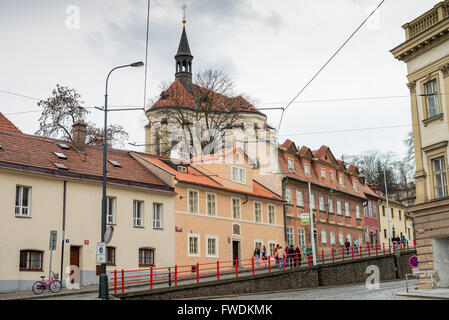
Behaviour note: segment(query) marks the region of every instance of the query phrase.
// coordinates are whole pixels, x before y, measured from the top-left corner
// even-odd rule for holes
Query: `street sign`
[[[84,240],[84,245],[89,245],[89,240]]]
[[[300,215],[301,223],[303,226],[310,225],[310,220],[309,213],[303,213],[301,214]]]
[[[51,231],[50,232],[50,236],[49,249],[50,251],[55,250],[56,250],[57,233],[58,232],[53,230]]]
[[[183,230],[183,228],[181,227],[176,226],[175,229],[176,232],[182,232]]]
[[[108,226],[105,232],[104,236],[104,240],[107,245],[110,241],[111,241],[114,229],[113,226]]]
[[[106,262],[106,243],[102,242],[100,242],[98,243],[97,244],[96,259],[96,263],[99,264],[107,263]]]
[[[417,256],[412,256],[409,261],[411,267],[414,268],[418,267],[418,260]]]

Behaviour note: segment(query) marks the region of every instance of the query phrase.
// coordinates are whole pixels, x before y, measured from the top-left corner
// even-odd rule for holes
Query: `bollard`
[[[217,261],[217,280],[221,279],[220,278],[219,267],[219,261]]]
[[[153,286],[153,267],[151,267],[150,270],[150,287],[152,290]]]
[[[124,277],[124,270],[123,268],[121,272],[122,276],[122,281],[121,285],[122,283],[121,290],[123,294],[124,291],[124,280],[125,282]]]
[[[255,270],[254,261],[254,257],[252,257],[252,271],[253,277],[255,274]]]
[[[114,294],[117,294],[117,270],[114,270]]]
[[[199,283],[199,263],[196,264],[196,269],[197,283]]]

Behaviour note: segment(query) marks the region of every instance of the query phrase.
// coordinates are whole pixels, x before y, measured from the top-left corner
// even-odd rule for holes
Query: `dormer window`
[[[304,170],[307,175],[310,175],[310,168],[309,164],[304,164]]]
[[[65,154],[58,152],[53,152],[55,156],[56,155],[59,159],[67,159],[67,156]]]
[[[321,177],[322,179],[326,179],[326,170],[323,168],[321,168]]]
[[[108,161],[115,167],[121,167],[121,164],[114,160],[109,159]]]
[[[357,182],[355,181],[353,181],[353,186],[354,190],[358,191],[356,190],[358,190],[357,187]]]
[[[69,150],[70,149],[68,145],[63,143],[59,143],[58,146],[62,149]]]
[[[334,174],[331,170],[329,173],[330,177],[330,181],[333,182],[334,180]]]
[[[289,158],[288,161],[288,170],[294,170],[294,160]]]
[[[340,185],[344,185],[344,180],[343,176],[339,176],[339,181]]]
[[[178,171],[181,172],[187,172],[187,167],[183,166],[178,166]]]

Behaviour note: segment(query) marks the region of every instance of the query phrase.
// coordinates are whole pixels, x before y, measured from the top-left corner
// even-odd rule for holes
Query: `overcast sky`
[[[182,30],[182,6],[186,3],[187,33],[192,53],[194,72],[209,69],[223,70],[235,81],[238,91],[246,93],[259,101],[258,107],[284,107],[378,4],[381,0],[234,0],[230,1],[208,0],[152,0],[151,6],[147,97],[151,98],[160,94],[160,82],[174,79],[174,60]],[[102,106],[104,102],[104,88],[106,75],[113,67],[145,59],[147,0],[126,1],[122,0],[1,0],[0,5],[0,38],[2,42],[0,57],[0,110],[25,133],[33,134],[38,128],[39,110],[35,100],[3,93],[7,91],[45,100],[58,84],[74,88],[81,94],[85,106]],[[354,154],[373,149],[398,152],[402,158],[406,150],[403,141],[410,129],[411,115],[405,63],[395,60],[389,51],[405,40],[403,25],[430,9],[440,1],[434,0],[387,0],[380,10],[351,41],[297,100],[301,101],[394,96],[406,96],[387,99],[295,103],[285,113],[279,136],[280,143],[288,137],[299,146],[305,145],[314,150],[327,144],[338,159],[343,154]],[[116,70],[110,78],[109,106],[142,106],[144,101],[144,68]],[[123,126],[130,134],[129,142],[144,143],[145,114],[141,111],[110,112],[109,121]],[[266,111],[270,125],[278,127],[281,110]],[[90,108],[89,119],[102,126],[103,112]],[[76,24],[76,10],[79,10],[79,29]],[[394,127],[381,129],[357,130],[379,127]]]

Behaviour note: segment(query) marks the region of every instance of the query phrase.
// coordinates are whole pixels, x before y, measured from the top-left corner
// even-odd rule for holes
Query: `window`
[[[372,211],[372,207],[371,203],[372,205],[371,201],[368,201],[368,207],[369,217],[372,217],[373,213]]]
[[[286,187],[285,190],[285,199],[287,202],[287,204],[292,204],[292,196],[291,189]]]
[[[356,205],[356,217],[357,219],[361,219],[360,212],[360,206],[358,205]]]
[[[326,170],[323,168],[321,168],[321,177],[322,179],[326,179]]]
[[[305,247],[305,229],[300,229],[302,228],[298,229],[298,245],[301,247]]]
[[[384,229],[384,238],[387,239],[387,231],[388,230]]]
[[[206,258],[207,257],[218,257],[218,243],[217,239],[219,239],[215,236],[206,236],[207,246]]]
[[[206,193],[207,203],[207,215],[210,216],[216,216],[216,194],[210,193]]]
[[[287,244],[290,245],[294,245],[294,232],[292,227],[288,227],[286,228],[287,240]]]
[[[365,230],[365,242],[370,242],[369,233],[369,227],[366,227]]]
[[[275,224],[275,206],[271,204],[268,204],[268,223],[271,224]]]
[[[315,199],[314,194],[310,194],[310,210],[315,210]]]
[[[328,201],[329,212],[331,213],[335,212],[333,210],[333,202],[332,197],[331,199],[329,196]]]
[[[368,204],[365,206],[363,206],[363,210],[365,218],[368,214],[367,211],[367,206],[368,208],[369,201],[365,202]]]
[[[139,249],[139,267],[155,266],[154,265],[154,249],[150,249],[142,248],[144,249]]]
[[[296,193],[297,206],[303,206],[301,207],[305,206],[303,204],[303,196],[302,191],[297,190]]]
[[[262,212],[261,203],[259,202],[254,202],[254,218],[255,222],[262,222]]]
[[[373,217],[376,218],[377,218],[377,206],[375,202],[372,203],[373,207]]]
[[[106,207],[107,217],[107,223],[110,224],[115,224],[115,214],[116,198],[114,197],[107,197],[106,204],[107,202],[107,209]]]
[[[321,242],[324,244],[328,243],[327,242],[327,235],[326,230],[321,230]]]
[[[357,186],[357,182],[355,181],[353,181],[353,189],[357,191],[358,190]]]
[[[335,233],[336,232],[330,232],[330,243],[331,245],[335,245],[336,244]]]
[[[18,216],[29,216],[30,214],[30,187],[20,186],[16,186],[16,195],[15,210],[15,214]]]
[[[340,185],[344,185],[344,181],[343,176],[339,176],[339,181]]]
[[[161,229],[162,227],[162,217],[163,213],[162,209],[162,204],[160,203],[153,203],[153,228],[156,229]]]
[[[395,209],[391,208],[391,218],[394,218],[394,210]]]
[[[270,242],[269,245],[269,253],[270,257],[273,257],[274,255],[274,251],[276,247],[276,243]]]
[[[178,166],[178,171],[181,172],[187,172],[187,170],[188,172],[187,167],[183,166]]]
[[[402,218],[401,211],[402,210],[399,210],[399,218],[400,222]]]
[[[345,216],[350,217],[349,202],[345,202]]]
[[[240,219],[241,208],[240,206],[241,202],[240,198],[232,198],[232,215],[233,219]]]
[[[288,161],[288,170],[294,170],[294,160],[289,158]]]
[[[432,81],[425,84],[424,85],[424,89],[426,97],[427,107],[428,118],[430,118],[439,114],[440,114],[439,102],[438,95],[437,81],[436,79]]]
[[[19,270],[22,271],[42,271],[43,252],[41,251],[27,250],[21,250],[20,253],[20,261]]]
[[[199,212],[198,202],[199,196],[198,191],[194,190],[189,190],[188,193],[188,199],[189,209],[189,213],[194,214],[198,214]]]
[[[243,168],[236,167],[232,167],[232,181],[242,183],[246,183],[246,170]]]
[[[304,164],[304,170],[307,175],[310,175],[310,166],[308,164]]]
[[[319,210],[321,211],[325,211],[324,197],[323,196],[319,196]]]
[[[133,203],[133,223],[134,227],[142,227],[143,225],[143,201],[134,200]]]
[[[340,245],[344,245],[343,233],[340,233],[338,234],[339,238],[339,243]]]
[[[385,217],[385,206],[382,206],[383,217],[384,215]]]
[[[331,170],[329,173],[331,183],[332,182],[334,181],[334,174]]]
[[[342,215],[342,210],[341,201],[339,200],[337,200],[337,213],[338,215]]]
[[[199,256],[199,236],[197,235],[189,234],[188,237],[188,255],[191,256]]]
[[[435,197],[438,198],[445,197],[448,195],[447,188],[447,184],[446,173],[444,157],[439,157],[441,158],[433,159],[432,161],[435,189]]]
[[[113,247],[106,247],[106,264],[109,265],[115,265],[115,248]]]

